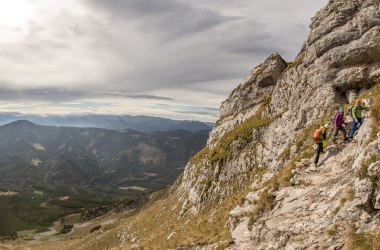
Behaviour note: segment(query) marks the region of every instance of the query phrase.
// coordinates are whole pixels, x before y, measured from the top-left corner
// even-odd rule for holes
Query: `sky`
[[[213,121],[217,119],[220,105],[253,68],[274,52],[279,52],[285,60],[292,61],[301,48],[308,35],[311,18],[326,4],[328,0],[169,0],[67,0],[63,1],[43,0],[0,0],[0,112],[17,112],[27,114],[50,115],[79,114],[149,115],[178,119]]]

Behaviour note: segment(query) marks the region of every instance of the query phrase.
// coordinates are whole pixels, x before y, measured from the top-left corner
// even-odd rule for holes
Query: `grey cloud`
[[[148,107],[156,109],[169,110],[177,113],[188,114],[205,114],[209,115],[211,114],[215,115],[220,111],[218,110],[220,109],[211,107],[203,106],[180,106],[176,105],[158,104],[152,104],[152,105]]]
[[[84,8],[85,16],[77,15],[68,10],[44,23],[33,23],[28,35],[19,42],[11,44],[0,44],[0,99],[66,101],[87,98],[122,97],[126,98],[169,101],[174,100],[166,96],[165,89],[208,93],[213,96],[215,104],[220,101],[258,64],[273,52],[277,51],[286,58],[292,59],[301,47],[306,37],[308,20],[317,7],[323,3],[306,3],[302,0],[290,0],[292,4],[265,0],[207,0],[81,0],[76,3],[85,3]],[[193,102],[209,106],[209,102],[198,98]],[[177,104],[183,100],[182,96],[174,96]],[[232,13],[243,18],[230,17],[225,13]],[[43,88],[34,89],[29,86],[37,86]],[[302,8],[298,8],[297,3],[302,4]],[[19,90],[9,90],[15,88],[19,85]]]
[[[165,97],[153,95],[139,94],[130,94],[119,92],[107,92],[105,93],[99,93],[99,95],[104,96],[113,96],[129,98],[134,99],[143,99],[160,100],[166,100],[171,101],[175,99],[171,98]]]
[[[213,111],[219,112],[219,108],[217,108],[205,107],[204,109],[208,110]]]
[[[86,0],[90,5],[99,9],[104,10],[113,16],[128,20],[137,20],[138,22],[144,29],[153,31],[166,33],[166,38],[171,38],[190,34],[203,31],[219,25],[229,21],[238,19],[238,17],[226,16],[218,12],[209,9],[193,7],[191,4],[176,0],[110,0],[106,1],[102,0]]]
[[[61,88],[40,88],[24,89],[16,90],[1,88],[0,91],[0,100],[4,100],[8,101],[13,100],[28,100],[59,101],[68,101],[77,100],[85,98],[117,97],[120,97],[134,99],[164,100],[170,101],[175,100],[171,98],[153,95],[139,94],[131,94],[120,92],[99,92],[95,91],[75,90],[69,90]]]
[[[132,91],[155,90],[163,88],[179,87],[182,88],[193,88],[193,84],[198,83],[205,83],[222,80],[230,82],[230,85],[236,85],[236,79],[242,79],[255,66],[271,54],[277,51],[281,54],[290,55],[289,51],[277,37],[267,29],[265,25],[259,23],[240,20],[236,22],[226,23],[215,32],[210,32],[204,35],[200,38],[195,38],[189,39],[189,45],[185,47],[178,45],[176,41],[171,42],[169,46],[156,44],[161,50],[151,52],[146,58],[136,60],[135,65],[135,69],[131,72],[117,72],[111,76],[114,79],[110,82],[125,82],[132,81],[139,83],[135,85],[129,85],[128,89]],[[210,91],[208,84],[203,84],[202,89]],[[121,50],[120,54],[126,53]]]
[[[52,88],[39,88],[16,90],[0,88],[0,100],[12,101],[12,100],[31,101],[41,100],[48,101],[59,101],[76,100],[85,97],[85,92],[77,91],[72,91],[59,88],[58,89]]]
[[[238,54],[242,56],[247,56],[251,58],[262,58],[263,56],[267,56],[277,51],[281,52],[286,50],[282,44],[281,40],[277,34],[273,33],[269,28],[267,24],[254,21],[250,20],[242,20],[230,25],[229,28],[221,32],[218,44],[218,48],[222,51],[226,51],[227,53]]]
[[[200,111],[174,111],[175,113],[186,114],[202,115],[210,115],[216,117],[218,116],[218,114],[214,112]]]

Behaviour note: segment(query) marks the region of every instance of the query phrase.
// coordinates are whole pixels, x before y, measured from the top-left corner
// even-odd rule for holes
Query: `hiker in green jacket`
[[[368,110],[368,107],[363,106],[360,100],[356,100],[355,104],[351,109],[353,121],[352,119],[352,127],[350,132],[349,139],[352,140],[356,130],[358,130],[363,123],[364,119],[362,117],[362,111],[364,110]]]

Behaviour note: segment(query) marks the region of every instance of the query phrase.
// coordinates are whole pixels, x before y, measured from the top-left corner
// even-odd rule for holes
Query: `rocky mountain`
[[[214,124],[205,122],[181,120],[173,120],[159,117],[141,116],[132,116],[126,115],[122,116],[112,115],[54,115],[47,116],[27,115],[17,113],[0,113],[0,125],[4,125],[19,120],[27,120],[37,124],[48,126],[84,127],[85,128],[89,127],[100,128],[115,130],[130,129],[142,132],[150,133],[156,131],[161,131],[184,130],[195,132],[204,130],[208,132],[212,128]]]
[[[89,233],[94,224],[87,225],[76,224],[70,237],[76,240],[65,237],[58,239],[65,241],[65,249],[115,249],[138,248],[189,249],[378,249],[380,245],[380,46],[380,2],[376,0],[330,0],[327,6],[317,13],[312,21],[310,34],[294,62],[285,62],[277,52],[270,56],[252,71],[221,105],[220,118],[210,135],[206,147],[189,161],[184,172],[164,197],[148,204],[137,213],[125,214],[117,224],[107,226],[95,235]],[[312,135],[316,128],[330,122],[337,106],[342,104],[346,109],[356,97],[362,99],[370,108],[366,115],[365,122],[355,137],[355,141],[348,144],[340,142],[336,145],[328,141],[328,146],[316,170],[310,167],[314,153]],[[63,245],[45,242],[29,245],[39,249],[46,249]],[[106,215],[103,220],[103,224],[111,219],[113,215]]]

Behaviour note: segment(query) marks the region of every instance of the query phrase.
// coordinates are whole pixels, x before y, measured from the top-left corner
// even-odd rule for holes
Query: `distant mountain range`
[[[37,183],[53,187],[63,185],[78,187],[93,185],[122,186],[128,186],[141,185],[147,188],[158,188],[171,183],[181,171],[189,157],[200,149],[205,144],[207,135],[203,130],[198,133],[181,130],[161,132],[145,133],[132,130],[111,130],[95,128],[80,128],[45,126],[37,125],[28,121],[20,120],[0,127],[0,188],[3,183],[16,185],[15,190],[19,187],[26,187]]]
[[[82,115],[84,116],[74,115],[61,116],[55,115],[46,116],[28,115],[24,115],[17,113],[0,113],[0,125],[2,125],[19,120],[27,120],[37,124],[51,126],[82,127],[89,127],[109,129],[117,130],[124,129],[131,129],[142,132],[166,131],[175,130],[185,130],[193,132],[203,130],[211,130],[214,124],[205,122],[184,120],[173,120],[164,118],[147,116],[132,116],[126,115],[122,116],[110,115]]]
[[[191,132],[186,130],[160,131],[149,133],[145,133],[127,129],[119,130],[46,126],[37,125],[25,119],[0,126],[0,194],[18,194],[12,197],[0,196],[0,221],[4,222],[0,229],[0,235],[8,235],[16,230],[22,230],[39,225],[46,225],[64,215],[124,198],[132,197],[165,187],[170,184],[182,173],[188,159],[205,145],[208,135],[208,131]],[[24,225],[15,228],[8,225]]]

